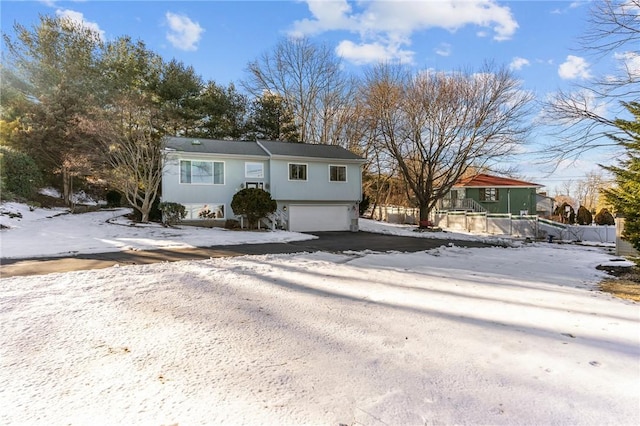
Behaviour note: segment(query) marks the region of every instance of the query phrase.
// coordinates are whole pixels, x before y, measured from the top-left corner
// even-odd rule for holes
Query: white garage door
[[[299,232],[322,231],[348,231],[350,228],[350,205],[289,205],[289,230]]]

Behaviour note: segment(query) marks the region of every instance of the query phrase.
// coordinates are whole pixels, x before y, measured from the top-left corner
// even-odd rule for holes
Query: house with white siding
[[[362,166],[366,160],[339,146],[313,144],[303,144],[274,141],[236,141],[170,137],[165,140],[165,155],[162,184],[162,201],[180,203],[186,207],[188,221],[212,220],[221,226],[229,219],[237,219],[230,205],[235,193],[244,188],[260,188],[268,191],[277,203],[277,212],[268,219],[284,229],[300,232],[321,231],[358,231],[359,204],[362,196]],[[204,211],[209,212],[207,219],[202,216]]]

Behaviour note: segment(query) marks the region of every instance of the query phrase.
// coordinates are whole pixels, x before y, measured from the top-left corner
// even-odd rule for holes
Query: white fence
[[[556,238],[561,240],[578,241],[586,241],[608,243],[616,243],[616,227],[613,225],[609,226],[605,225],[567,225],[540,218],[538,221],[540,230],[548,235],[552,235]]]
[[[388,222],[388,223],[411,224],[417,225],[419,220],[419,209],[399,206],[378,206],[366,212],[364,216],[366,217],[370,217],[375,220]]]
[[[640,256],[640,252],[633,247],[628,241],[622,239],[622,235],[624,227],[625,218],[616,218],[616,255],[623,256],[636,257]]]
[[[501,235],[537,239],[548,239],[551,235],[555,240],[570,241],[585,241],[603,243],[616,243],[616,226],[580,225],[568,225],[540,218],[533,215],[521,216],[506,214],[494,214],[483,212],[445,212],[432,214],[433,225],[453,231],[459,231],[482,234]],[[373,212],[373,219],[391,223],[412,224],[418,224],[419,210],[415,208],[409,208],[394,206],[378,206]]]

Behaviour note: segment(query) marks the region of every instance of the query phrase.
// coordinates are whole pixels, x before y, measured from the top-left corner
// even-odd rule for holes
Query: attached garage
[[[351,205],[289,205],[289,230],[297,232],[328,231],[349,231],[351,223]]]

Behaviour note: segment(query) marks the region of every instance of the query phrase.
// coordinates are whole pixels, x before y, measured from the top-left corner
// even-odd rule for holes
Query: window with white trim
[[[224,185],[224,162],[206,161],[182,160],[180,162],[180,183],[185,184],[209,184]]]
[[[209,203],[207,204],[184,204],[186,212],[186,216],[185,219],[192,220],[200,220],[223,219],[225,218],[225,203]]]
[[[498,201],[499,199],[499,193],[498,188],[481,188],[480,191],[480,201]]]
[[[254,179],[259,178],[264,178],[264,163],[249,162],[245,162],[245,177]]]
[[[347,182],[347,170],[346,166],[338,165],[329,165],[329,178],[330,182]]]
[[[289,163],[289,180],[296,180],[307,181],[307,164]]]

